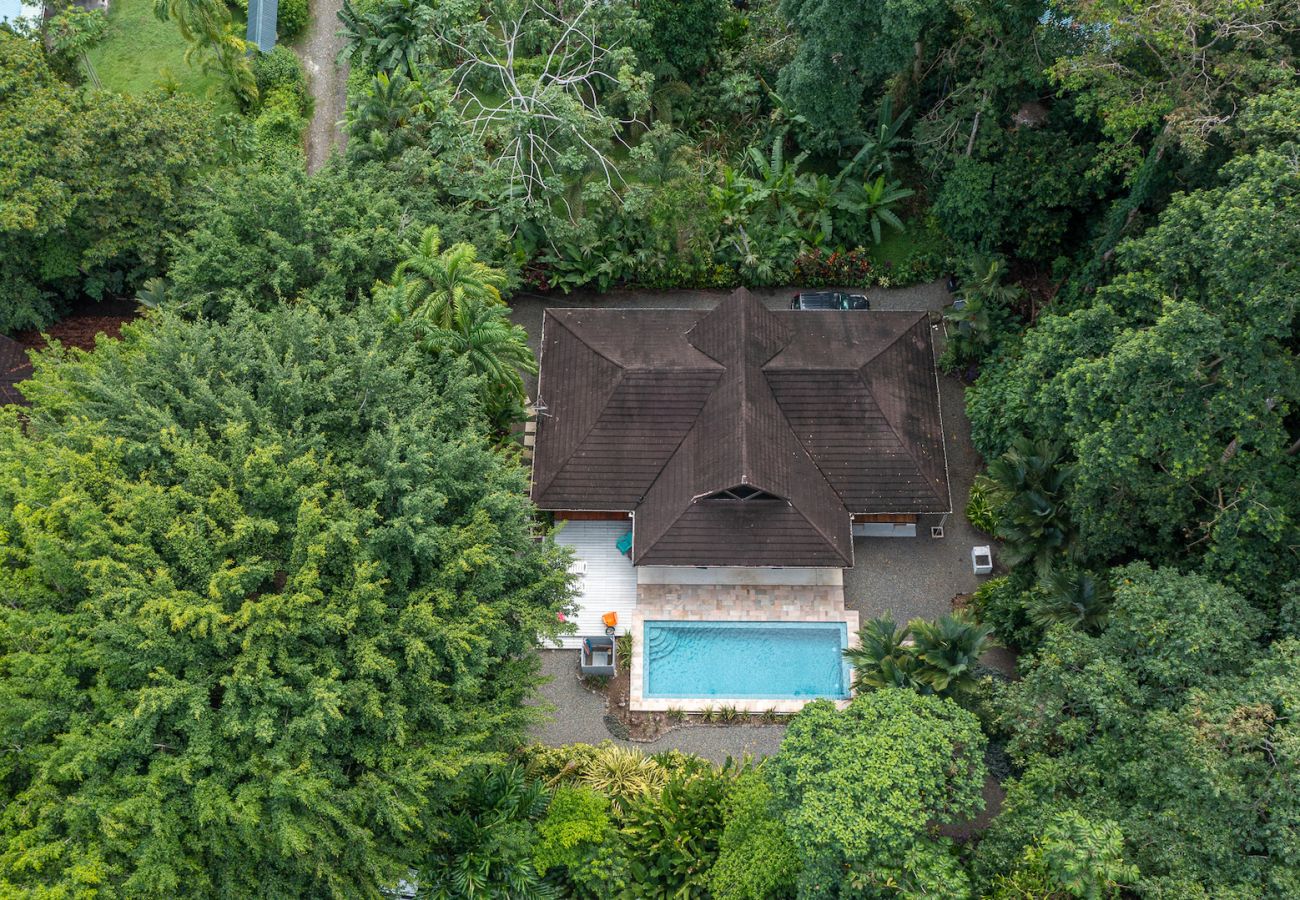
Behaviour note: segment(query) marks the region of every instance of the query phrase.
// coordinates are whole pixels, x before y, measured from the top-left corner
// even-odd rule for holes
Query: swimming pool
[[[651,620],[644,622],[643,636],[645,657],[643,696],[648,699],[704,698],[769,700],[826,698],[843,699],[849,697],[849,668],[841,653],[847,645],[848,630],[845,622],[743,622],[721,621],[692,622]]]

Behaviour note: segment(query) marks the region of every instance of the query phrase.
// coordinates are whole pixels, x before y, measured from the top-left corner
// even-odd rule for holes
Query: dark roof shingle
[[[547,310],[543,333],[536,447],[532,498],[544,509],[634,511],[633,561],[638,564],[704,565],[839,566],[852,565],[851,513],[948,512],[950,505],[930,333],[925,313],[770,311],[742,289],[708,313],[689,310]],[[719,500],[707,496],[744,484],[779,499]]]

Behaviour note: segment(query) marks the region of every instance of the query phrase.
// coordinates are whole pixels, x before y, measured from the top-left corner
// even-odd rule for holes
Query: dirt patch
[[[140,316],[136,303],[128,301],[105,301],[97,303],[88,303],[74,308],[69,315],[43,330],[30,330],[17,333],[14,338],[29,348],[44,349],[48,346],[45,334],[67,347],[74,347],[85,350],[93,349],[97,336],[101,334],[114,339],[119,337],[122,326]]]
[[[309,92],[314,101],[313,116],[306,135],[306,161],[308,173],[320,168],[334,151],[342,152],[346,145],[346,136],[341,125],[345,113],[348,67],[337,60],[346,42],[338,33],[340,26],[337,16],[342,7],[342,0],[311,0],[311,17],[306,34],[296,48],[306,70]]]

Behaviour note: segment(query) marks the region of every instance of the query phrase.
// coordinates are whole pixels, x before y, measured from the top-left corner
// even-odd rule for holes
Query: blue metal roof
[[[278,0],[249,0],[246,40],[255,45],[263,52],[268,52],[274,48],[277,36],[276,27],[278,11]]]

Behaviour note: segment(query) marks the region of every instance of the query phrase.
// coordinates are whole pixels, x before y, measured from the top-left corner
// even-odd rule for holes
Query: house
[[[843,607],[842,571],[854,564],[854,534],[914,534],[919,520],[951,511],[939,397],[929,320],[925,312],[773,311],[742,289],[709,311],[676,309],[549,309],[543,320],[532,487],[534,503],[566,522],[560,538],[574,546],[583,583],[578,638],[601,631],[600,615],[614,610],[623,629],[638,634],[646,622],[839,622],[856,634],[856,613]],[[637,694],[647,661],[634,641],[632,702],[636,708],[668,708]],[[631,532],[627,557],[617,546]]]

